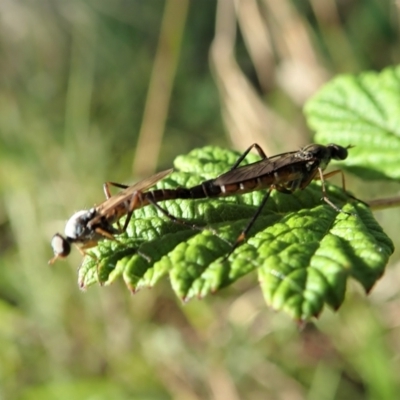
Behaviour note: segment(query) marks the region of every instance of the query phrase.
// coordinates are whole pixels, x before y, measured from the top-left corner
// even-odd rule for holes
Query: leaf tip
[[[87,287],[87,286],[84,281],[84,279],[80,279],[78,282],[78,286],[81,291],[86,291]]]
[[[308,320],[300,318],[301,319],[297,319],[296,322],[298,328],[301,333],[302,330],[303,332],[306,327],[308,323]]]
[[[126,285],[128,289],[131,293],[132,295],[136,294],[139,290],[139,288],[133,284],[126,282]]]

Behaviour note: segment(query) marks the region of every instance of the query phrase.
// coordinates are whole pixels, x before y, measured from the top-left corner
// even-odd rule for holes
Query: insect
[[[68,221],[65,228],[65,237],[58,233],[54,235],[51,243],[55,255],[48,263],[52,263],[59,258],[67,257],[71,250],[71,244],[75,244],[84,256],[86,249],[96,246],[98,242],[103,239],[115,240],[114,236],[125,232],[131,219],[134,210],[152,204],[173,221],[199,230],[203,229],[175,217],[156,203],[160,201],[175,199],[195,199],[224,197],[251,192],[257,190],[267,189],[267,192],[256,212],[245,228],[238,237],[225,258],[229,256],[239,244],[243,242],[255,221],[260,214],[268,199],[272,190],[277,190],[283,193],[290,194],[297,190],[301,190],[308,186],[313,179],[320,179],[322,184],[323,200],[338,212],[348,213],[342,210],[332,203],[326,194],[324,179],[339,173],[342,175],[342,186],[345,191],[344,175],[339,169],[324,175],[323,172],[332,159],[343,160],[347,158],[350,146],[344,147],[334,144],[323,145],[311,144],[297,151],[283,153],[268,158],[260,146],[255,143],[242,154],[230,170],[214,179],[207,180],[198,185],[191,188],[160,189],[151,191],[145,191],[171,173],[172,169],[161,172],[132,186],[128,186],[110,182],[104,184],[104,191],[107,199],[96,207],[75,213]],[[243,166],[239,166],[247,155],[255,147],[262,160]],[[122,188],[121,192],[112,197],[109,189],[110,185]],[[122,228],[118,222],[123,216],[127,217]],[[114,223],[118,223],[118,228],[113,227]]]
[[[238,245],[244,241],[246,236],[265,205],[273,189],[286,194],[291,194],[297,190],[301,190],[307,187],[313,179],[321,179],[323,200],[338,212],[349,214],[333,204],[326,194],[325,179],[339,173],[342,175],[342,186],[345,191],[345,183],[342,171],[336,170],[324,175],[323,172],[332,159],[341,160],[347,159],[348,151],[352,146],[343,147],[336,144],[321,145],[317,144],[310,144],[297,151],[283,153],[268,158],[260,146],[255,143],[242,154],[230,170],[214,179],[208,180],[197,186],[187,189],[181,188],[178,198],[206,198],[223,197],[252,192],[256,190],[267,189],[267,192],[253,217],[232,246],[231,250],[225,258],[229,256]],[[255,147],[262,160],[243,166],[239,166],[247,155]]]
[[[67,222],[65,229],[65,237],[58,233],[53,236],[51,243],[54,253],[54,257],[48,262],[52,264],[59,258],[65,258],[70,254],[71,248],[71,244],[75,244],[80,252],[85,255],[85,250],[95,246],[100,240],[105,239],[115,240],[114,236],[122,233],[126,230],[134,210],[149,204],[153,204],[158,200],[154,195],[155,193],[162,197],[163,190],[153,191],[154,200],[145,191],[170,174],[173,169],[169,169],[154,175],[131,186],[122,185],[117,183],[109,182],[105,183],[103,187],[106,196],[106,200],[97,206],[87,210],[82,210],[75,213]],[[124,189],[115,195],[111,196],[109,185],[112,185]],[[123,227],[120,226],[119,221],[123,216],[127,216]],[[112,225],[118,222],[118,229]]]

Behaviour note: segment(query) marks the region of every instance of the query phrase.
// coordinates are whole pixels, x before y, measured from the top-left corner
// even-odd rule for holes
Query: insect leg
[[[335,175],[340,174],[341,176],[342,184],[342,188],[346,195],[352,199],[362,203],[367,206],[369,207],[369,204],[352,195],[351,193],[347,192],[345,182],[345,176],[342,170],[335,170],[330,172],[322,175],[324,179],[329,178]],[[316,179],[321,179],[321,177],[317,177]],[[323,186],[324,188],[324,183]]]
[[[246,238],[246,236],[252,227],[258,217],[262,211],[267,201],[274,186],[272,185],[268,190],[263,199],[256,212],[249,222],[245,228],[240,234],[236,240],[234,244],[228,254],[224,257],[223,261],[225,261],[233,252]]]
[[[118,233],[124,233],[126,230],[131,219],[133,213],[133,209],[132,211],[128,212],[126,216],[125,223],[124,221],[124,225],[121,229],[120,225],[119,228],[120,232]]]
[[[335,210],[339,213],[343,213],[349,215],[355,215],[352,213],[350,213],[343,210],[334,204],[328,197],[326,192],[325,181],[324,177],[329,177],[334,175],[340,172],[339,170],[333,171],[329,173],[324,176],[323,172],[321,168],[318,168],[319,176],[320,181],[321,179],[321,183],[323,195],[323,200]]]
[[[113,234],[102,228],[98,227],[94,229],[95,232],[101,235],[110,240],[112,240],[117,241],[117,240]]]
[[[335,175],[340,174],[341,174],[342,186],[343,192],[344,190],[347,194],[345,184],[345,178],[344,174],[342,170],[335,170],[330,172],[322,175],[324,179],[329,178]],[[320,177],[319,177],[316,179],[320,179]]]
[[[203,231],[209,230],[213,235],[214,235],[218,237],[225,242],[230,246],[232,246],[232,243],[222,238],[218,235],[217,231],[211,228],[207,227],[201,227],[181,219],[174,216],[152,199],[148,198],[149,203],[159,210],[161,213],[175,223],[185,226],[186,226],[194,230]]]
[[[110,199],[108,198],[112,197],[110,190],[110,186],[114,186],[119,188],[124,189],[128,188],[130,186],[126,185],[117,183],[108,181],[103,184],[103,190],[107,199]]]
[[[149,203],[159,210],[162,214],[175,223],[190,227],[192,229],[198,230],[201,231],[205,230],[207,228],[197,226],[174,216],[152,199],[148,198]]]
[[[369,204],[365,202],[354,196],[348,192],[347,192],[345,184],[345,176],[342,170],[335,170],[323,175],[324,179],[326,178],[330,178],[330,177],[335,175],[339,173],[341,174],[342,186],[343,191],[347,194],[346,195],[352,199],[362,203],[367,206],[369,207]]]
[[[126,215],[126,219],[125,220],[124,225],[122,228],[118,225],[120,232],[121,233],[125,232],[132,217],[133,211],[139,207],[136,207],[137,203],[142,204],[143,200],[141,195],[143,194],[139,191],[136,191],[132,194],[131,199],[129,205],[129,210]]]
[[[123,189],[130,187],[126,185],[108,181],[103,184],[103,190],[105,194],[107,200],[111,198],[112,196],[110,190],[110,186],[114,186]],[[117,225],[119,230],[122,230],[121,226],[119,221],[118,220]]]
[[[254,143],[241,155],[230,170],[232,170],[236,169],[245,158],[252,149],[255,148],[262,159],[264,159],[268,158],[267,156],[262,149],[257,143]]]

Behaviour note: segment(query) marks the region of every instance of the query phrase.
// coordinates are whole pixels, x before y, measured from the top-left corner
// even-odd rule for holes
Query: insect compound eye
[[[346,147],[343,147],[339,145],[333,144],[329,144],[327,147],[330,149],[332,157],[333,158],[337,160],[342,160],[346,159],[348,155],[348,151]]]
[[[54,253],[56,257],[66,257],[70,254],[71,248],[70,244],[67,239],[66,239],[61,235],[57,232],[53,237],[51,241],[51,245]]]

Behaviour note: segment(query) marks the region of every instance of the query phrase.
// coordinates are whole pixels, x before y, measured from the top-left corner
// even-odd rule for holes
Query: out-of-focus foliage
[[[189,2],[184,0],[120,1],[91,0],[49,1],[4,0],[0,5],[0,87],[0,360],[0,397],[10,399],[114,398],[191,399],[337,398],[346,399],[395,399],[399,389],[399,355],[398,313],[399,269],[395,261],[367,299],[356,285],[350,285],[349,294],[339,314],[326,313],[316,326],[301,331],[286,317],[268,310],[253,278],[246,279],[206,300],[183,305],[174,298],[167,284],[132,296],[120,285],[80,292],[76,284],[80,255],[75,251],[67,262],[48,267],[45,262],[51,257],[49,239],[74,211],[103,201],[101,185],[106,180],[126,182],[160,169],[169,168],[175,155],[205,144],[232,146],[241,151],[257,141],[271,154],[295,149],[311,140],[301,109],[305,101],[334,74],[380,68],[399,62],[398,12],[397,3],[389,0],[351,1],[231,0]],[[347,184],[357,196],[369,198],[398,190],[396,185],[386,186],[348,179]],[[390,236],[398,238],[398,217],[393,210],[375,214]]]
[[[368,179],[392,179],[399,182],[400,172],[399,155],[400,145],[400,67],[395,68],[388,68],[380,73],[368,72],[356,76],[344,75],[339,77],[328,84],[311,100],[307,104],[305,109],[310,127],[316,131],[316,140],[325,143],[333,136],[338,144],[349,143],[355,147],[347,167],[359,175]]]

